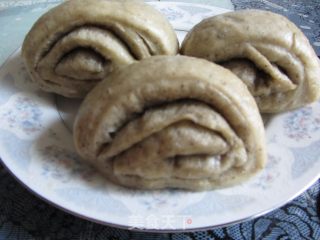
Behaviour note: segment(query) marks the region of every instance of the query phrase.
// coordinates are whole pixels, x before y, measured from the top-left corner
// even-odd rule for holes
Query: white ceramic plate
[[[204,192],[190,192],[174,190],[150,191],[129,190],[112,184],[102,178],[80,160],[74,150],[71,131],[72,122],[79,102],[39,91],[30,81],[20,57],[20,50],[17,50],[0,69],[0,155],[4,164],[22,183],[40,197],[69,212],[90,220],[119,227],[151,231],[177,231],[192,230],[223,226],[234,223],[260,215],[282,205],[299,194],[311,185],[320,176],[320,106],[319,102],[305,108],[272,117],[267,126],[268,163],[265,169],[250,181],[238,186],[220,190]],[[165,13],[177,29],[186,30],[206,16],[221,13],[228,10],[199,5],[172,3],[166,4],[162,3],[155,6]],[[179,31],[180,38],[183,38],[184,31]]]

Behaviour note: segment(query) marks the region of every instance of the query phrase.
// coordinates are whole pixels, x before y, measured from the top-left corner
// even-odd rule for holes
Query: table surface
[[[234,239],[320,239],[320,205],[319,201],[320,187],[319,180],[309,189],[296,199],[277,210],[256,219],[225,228],[214,229],[207,231],[190,233],[162,234],[142,233],[102,226],[70,215],[47,204],[29,192],[16,181],[0,163],[0,239],[134,239]],[[285,15],[299,26],[308,38],[319,56],[320,52],[320,0],[314,0],[305,1],[299,0],[257,0],[253,1],[245,0],[202,0],[198,1],[188,0],[180,0],[184,2],[193,2],[218,6],[235,10],[249,8],[265,9]],[[0,24],[1,28],[0,65],[21,44],[24,36],[33,23],[43,12],[42,10],[61,2],[57,0],[40,0],[36,1],[24,0],[12,0],[8,1],[0,0]]]

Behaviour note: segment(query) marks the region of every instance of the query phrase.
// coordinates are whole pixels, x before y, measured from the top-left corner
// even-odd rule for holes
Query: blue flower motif
[[[81,161],[76,153],[67,150],[57,146],[52,145],[46,147],[41,151],[44,159],[42,165],[42,175],[47,177],[51,177],[55,179],[59,180],[64,183],[66,183],[73,179],[79,178],[87,181],[91,181],[95,173],[95,172],[92,168]]]
[[[320,130],[320,116],[315,116],[314,117],[313,112],[311,107],[306,107],[299,110],[293,112],[289,114],[289,116],[285,119],[284,124],[284,132],[286,136],[296,141],[302,141],[311,138],[311,135],[314,135],[314,132]]]
[[[184,15],[184,13],[183,12],[173,8],[169,7],[167,8],[162,8],[161,11],[165,16],[166,14],[166,16],[169,21],[173,21],[177,19],[181,19]]]
[[[164,207],[168,205],[172,206],[170,207],[174,207],[178,206],[178,201],[175,201],[171,203],[168,202],[168,196],[164,195],[152,195],[151,198],[148,198],[140,200],[141,204],[145,206],[147,210],[150,210],[159,208]]]
[[[42,126],[41,122],[41,118],[43,114],[38,105],[35,101],[25,96],[18,96],[14,101],[12,105],[1,114],[1,118],[5,120],[8,124],[10,128],[18,128],[22,130],[26,135],[29,135],[36,132],[41,130]]]
[[[270,187],[271,183],[275,181],[275,180],[280,174],[279,169],[276,167],[281,160],[281,158],[273,155],[268,154],[268,160],[266,165],[265,170],[263,173],[253,185],[254,187],[258,187],[264,190],[268,189]]]

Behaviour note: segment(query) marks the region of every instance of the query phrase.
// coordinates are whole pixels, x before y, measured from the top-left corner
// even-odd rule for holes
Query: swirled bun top
[[[33,80],[44,90],[57,93],[69,97],[84,97],[98,81],[116,69],[136,61],[155,55],[175,55],[178,50],[178,42],[174,30],[164,16],[152,7],[140,1],[71,0],[67,1],[51,10],[39,18],[25,38],[22,49],[22,54],[28,70]]]
[[[242,10],[223,14],[208,18],[195,26],[188,34],[182,44],[181,53],[187,55],[206,59],[213,62],[220,64],[228,68],[238,75],[247,85],[257,101],[259,108],[262,112],[279,112],[297,108],[314,101],[320,97],[320,62],[308,40],[297,26],[285,17],[275,13],[259,10]]]
[[[74,126],[74,140],[77,151],[85,159],[97,167],[105,176],[113,181],[126,186],[142,188],[152,188],[177,187],[196,190],[210,189],[236,184],[248,178],[263,168],[266,158],[263,123],[255,102],[245,85],[233,74],[228,70],[205,60],[182,56],[155,56],[130,65],[120,71],[112,73],[109,77],[99,83],[86,97],[79,110]]]

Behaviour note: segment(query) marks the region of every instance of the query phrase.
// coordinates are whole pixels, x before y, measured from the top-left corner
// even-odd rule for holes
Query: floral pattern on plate
[[[304,108],[290,113],[284,122],[284,132],[287,137],[297,142],[302,142],[311,138],[314,134],[316,132],[320,133],[320,115],[314,115],[314,112],[312,107],[306,107]]]
[[[113,189],[109,192],[110,197],[119,201],[131,209],[133,213],[138,213],[143,216],[147,216],[151,214],[171,214],[180,210],[184,208],[193,203],[200,201],[204,197],[205,193],[203,192],[191,192],[180,190],[175,189],[157,190],[150,191],[146,190],[140,190],[128,189],[123,187],[117,186],[109,186],[109,189]],[[183,197],[184,201],[180,201]],[[134,199],[134,201],[131,200]]]
[[[271,187],[270,185],[274,182],[276,181],[276,180],[280,175],[280,173],[277,167],[281,159],[280,157],[269,154],[268,155],[268,160],[265,169],[268,171],[264,171],[259,177],[259,180],[255,182],[253,186],[256,187],[260,188],[264,190]]]
[[[41,154],[42,158],[41,175],[46,178],[52,178],[63,183],[67,183],[72,180],[79,178],[89,182],[92,180],[94,173],[93,169],[85,164],[84,165],[79,157],[76,153],[55,145],[49,145],[40,150],[39,154]]]
[[[190,14],[187,12],[177,7],[169,7],[165,6],[160,8],[158,7],[157,9],[163,13],[167,18],[170,21],[175,21],[177,20],[182,21],[187,19],[190,18]]]
[[[15,133],[18,137],[22,138],[27,139],[34,135],[39,133],[42,129],[42,125],[41,123],[43,116],[43,112],[40,107],[37,100],[32,97],[26,93],[19,93],[12,96],[9,101],[5,104],[1,106],[0,111],[0,128],[7,129]]]
[[[316,102],[308,106],[288,112],[273,116],[271,120],[268,123],[268,129],[267,134],[270,138],[267,140],[278,142],[287,146],[295,148],[298,147],[306,147],[315,142],[320,140],[320,102]],[[278,132],[281,131],[281,133]]]
[[[191,7],[189,3],[178,2],[149,2],[149,4],[156,8],[166,16],[169,20],[176,30],[188,30],[194,26],[195,24],[199,22],[205,18],[219,14],[231,11],[231,10],[218,7],[202,5],[194,4],[193,3]]]

